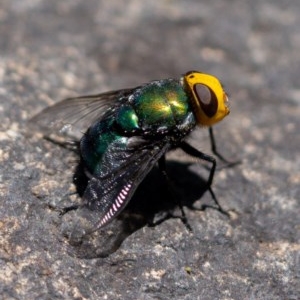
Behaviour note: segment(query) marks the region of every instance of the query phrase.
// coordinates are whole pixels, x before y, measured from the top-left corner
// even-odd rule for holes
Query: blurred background
[[[0,295],[5,299],[171,299],[298,299],[300,292],[300,225],[299,214],[300,176],[299,137],[300,123],[300,4],[298,0],[237,1],[233,0],[220,1],[174,0],[153,1],[39,0],[0,0],[0,160]],[[232,160],[240,159],[243,163],[234,168],[223,168],[217,171],[213,188],[222,206],[232,213],[230,220],[213,210],[199,211],[185,210],[194,232],[189,233],[179,219],[171,219],[153,228],[145,226],[133,232],[112,255],[104,259],[88,260],[71,257],[62,246],[60,230],[62,219],[50,204],[59,202],[62,196],[72,191],[72,171],[68,151],[42,139],[37,135],[28,135],[27,120],[46,107],[66,97],[103,92],[108,90],[132,87],[156,79],[177,77],[191,69],[216,75],[222,82],[230,98],[231,115],[215,127],[216,140],[222,154]],[[201,150],[210,151],[206,132],[199,129],[190,142]],[[205,194],[198,200],[202,203],[212,200]],[[202,176],[201,165],[191,167]],[[182,193],[188,195],[190,190],[182,185]],[[171,159],[183,160],[181,156],[174,154]]]

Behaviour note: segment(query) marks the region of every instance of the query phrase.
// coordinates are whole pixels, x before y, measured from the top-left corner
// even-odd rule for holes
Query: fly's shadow
[[[158,168],[154,167],[141,183],[124,211],[110,223],[102,229],[93,232],[93,227],[97,220],[97,211],[93,211],[85,207],[80,207],[76,210],[70,211],[64,215],[62,234],[68,238],[67,250],[70,255],[83,258],[96,258],[108,256],[117,250],[125,239],[133,233],[145,226],[156,226],[168,219],[173,218],[178,218],[182,219],[188,229],[189,225],[184,216],[180,212],[175,215],[175,211],[184,206],[194,209],[194,204],[207,190],[206,181],[189,169],[191,164],[172,161],[168,161],[167,166],[167,171],[170,175],[171,188],[169,183]],[[77,167],[73,180],[79,195],[82,196],[88,183],[88,179],[84,173],[83,167],[80,163]],[[207,208],[203,205],[201,209]]]

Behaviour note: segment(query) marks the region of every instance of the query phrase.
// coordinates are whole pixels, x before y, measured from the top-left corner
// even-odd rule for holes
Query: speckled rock
[[[300,291],[300,134],[300,34],[300,5],[298,0],[280,1],[209,1],[112,1],[3,0],[0,9],[0,246],[0,299],[246,299],[299,299]],[[28,129],[27,120],[43,108],[66,97],[134,86],[155,79],[176,77],[189,70],[198,70],[219,76],[230,96],[231,115],[214,128],[220,153],[232,160],[243,160],[240,165],[228,169],[220,162],[213,187],[221,205],[230,213],[230,219],[213,209],[197,210],[191,208],[213,203],[210,197],[203,189],[207,171],[203,166],[178,152],[170,153],[168,166],[179,192],[183,196],[186,214],[193,231],[189,232],[179,218],[169,218],[149,228],[148,218],[158,220],[165,215],[165,206],[179,216],[179,209],[164,202],[165,196],[156,173],[143,184],[130,207],[131,212],[139,211],[133,226],[125,213],[107,228],[90,236],[81,244],[67,243],[76,226],[76,211],[62,216],[56,208],[72,203],[80,203],[80,198],[74,194],[72,178],[77,157],[74,153],[42,138],[40,134]],[[209,153],[209,143],[205,129],[199,129],[189,140],[194,146]],[[114,250],[107,257],[107,248]]]

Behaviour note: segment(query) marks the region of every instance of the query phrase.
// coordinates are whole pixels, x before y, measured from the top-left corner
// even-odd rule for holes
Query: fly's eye
[[[203,111],[207,116],[208,117],[212,117],[216,114],[218,107],[218,102],[215,94],[210,88],[205,85],[201,84],[195,84],[194,87],[194,91],[198,99],[198,101]]]
[[[202,84],[196,84],[195,87],[195,91],[198,98],[200,102],[206,105],[209,105],[211,101],[211,93],[208,87]]]

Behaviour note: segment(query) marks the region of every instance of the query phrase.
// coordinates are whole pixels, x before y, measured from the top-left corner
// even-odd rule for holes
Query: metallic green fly
[[[108,92],[97,95],[66,99],[47,109],[33,118],[32,122],[50,128],[52,124],[58,124],[57,128],[67,128],[68,124],[77,126],[84,133],[80,140],[79,146],[80,158],[89,181],[83,195],[83,202],[86,207],[99,212],[99,217],[95,226],[95,230],[104,226],[113,220],[127,205],[139,185],[156,163],[163,169],[165,164],[165,155],[167,151],[176,148],[180,148],[188,154],[212,163],[210,174],[207,184],[208,188],[218,207],[222,211],[211,189],[216,163],[213,157],[199,151],[188,144],[185,139],[197,125],[208,126],[212,143],[212,149],[217,156],[222,158],[215,149],[213,134],[211,126],[220,121],[229,114],[228,98],[217,78],[213,76],[195,71],[191,71],[179,78],[158,80],[133,88]]]

